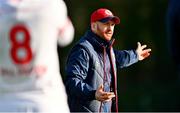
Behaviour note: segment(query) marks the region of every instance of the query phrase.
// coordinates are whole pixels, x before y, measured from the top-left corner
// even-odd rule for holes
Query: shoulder
[[[88,37],[83,37],[79,42],[78,44],[77,42],[77,46],[78,46],[85,49],[86,50],[90,52],[92,51],[94,47],[93,47],[92,43],[88,40],[86,38]]]
[[[85,40],[83,36],[72,48],[70,51],[69,56],[77,56],[83,54],[86,56],[89,56],[90,52],[90,43],[86,40]]]
[[[78,42],[80,43],[75,44],[75,46],[71,49],[71,53],[75,53],[79,54],[84,53],[89,53],[89,47],[87,47],[88,43],[88,42],[84,40],[82,41]]]
[[[72,63],[73,62],[77,62],[88,61],[90,57],[89,51],[83,46],[78,44],[74,46],[71,50],[68,56],[68,57],[67,61]]]

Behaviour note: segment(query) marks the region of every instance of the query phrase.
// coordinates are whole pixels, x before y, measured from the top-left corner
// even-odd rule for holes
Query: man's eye
[[[111,24],[111,26],[114,26],[116,24]]]

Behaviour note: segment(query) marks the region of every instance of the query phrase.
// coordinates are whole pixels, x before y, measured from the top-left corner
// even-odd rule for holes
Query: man
[[[74,34],[74,28],[71,22],[67,16],[67,10],[64,1],[60,0],[0,0],[0,66],[0,112],[28,112],[55,113],[70,113],[67,102],[67,98],[62,80],[60,77],[59,68],[58,56],[57,51],[57,41],[62,47],[72,42]]]
[[[73,48],[70,53],[67,62],[66,70],[67,76],[65,85],[67,90],[70,109],[70,111],[75,112],[118,112],[117,82],[116,67],[122,68],[130,65],[137,62],[138,60],[142,60],[150,55],[151,49],[145,49],[146,45],[141,46],[141,45],[138,41],[138,46],[136,50],[132,50],[126,51],[128,50],[120,51],[114,50],[112,47],[114,40],[112,38],[115,24],[119,24],[120,20],[116,15],[115,17],[109,9],[100,8],[92,13],[91,18],[91,29],[87,31],[85,35],[81,39]]]

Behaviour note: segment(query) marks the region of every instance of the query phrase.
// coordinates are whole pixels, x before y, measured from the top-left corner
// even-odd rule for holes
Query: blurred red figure
[[[57,49],[57,42],[61,46],[65,46],[72,42],[74,34],[74,28],[71,22],[67,16],[67,9],[64,1],[60,0],[0,0],[0,64],[0,112],[26,112],[59,113],[69,113],[69,110],[67,102],[67,98],[62,80],[60,75],[58,58]]]

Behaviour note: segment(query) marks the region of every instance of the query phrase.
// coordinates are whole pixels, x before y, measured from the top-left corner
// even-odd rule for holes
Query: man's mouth
[[[112,32],[108,32],[105,34],[109,35],[112,35]]]

